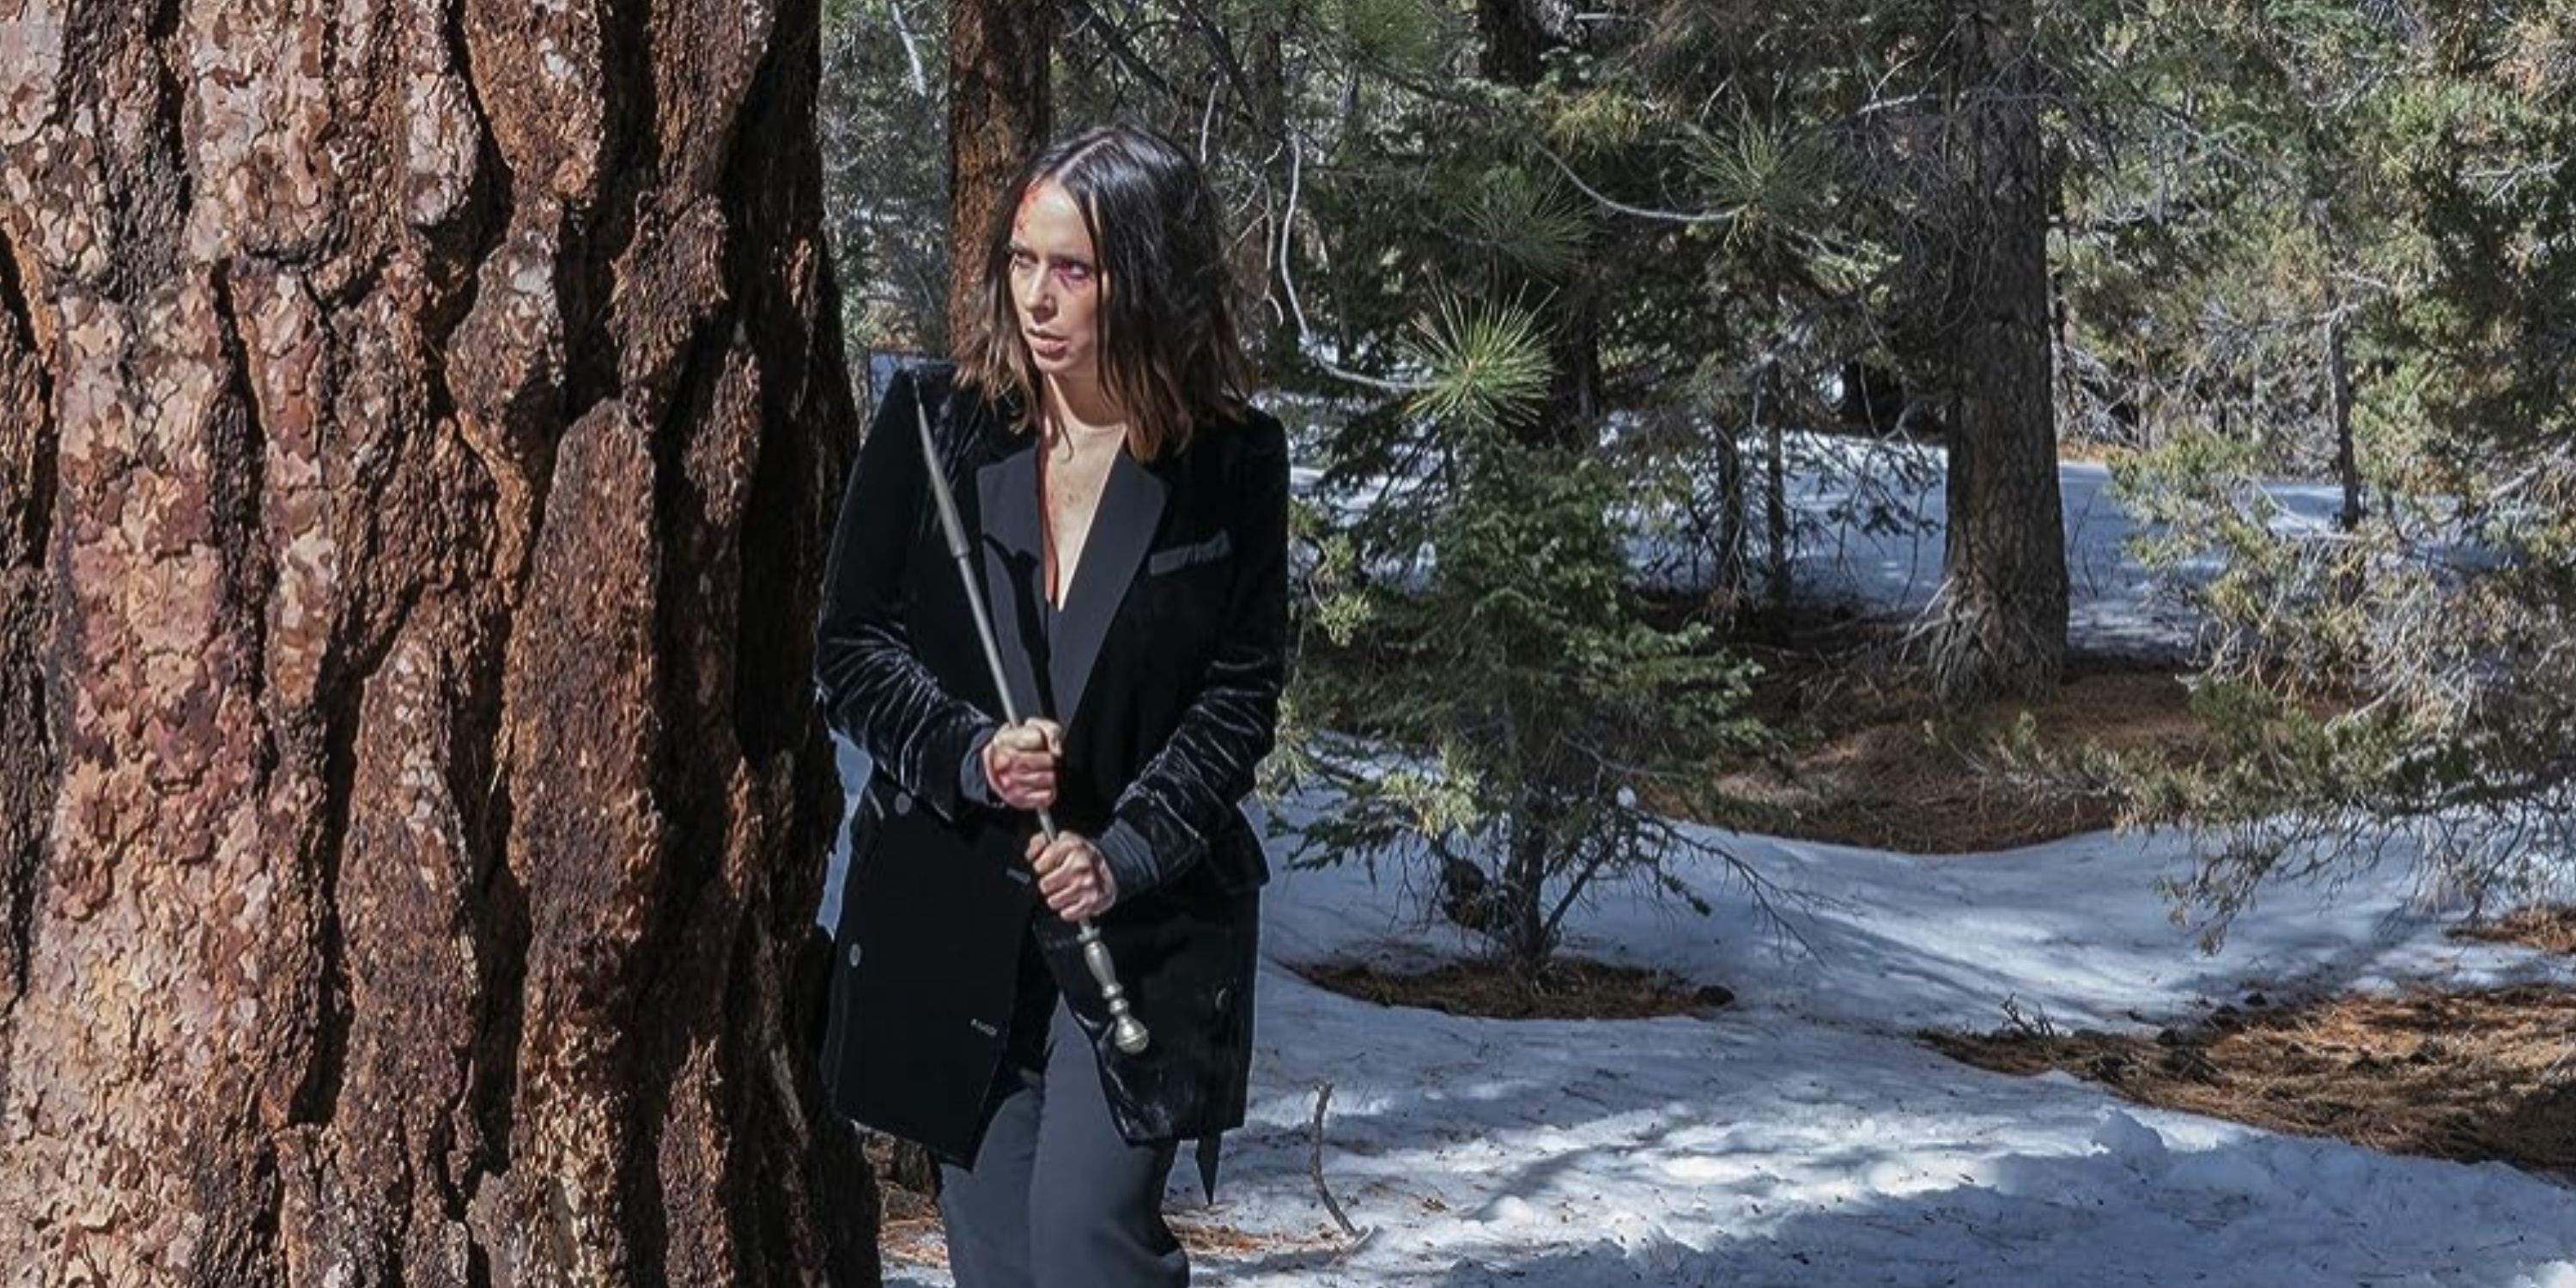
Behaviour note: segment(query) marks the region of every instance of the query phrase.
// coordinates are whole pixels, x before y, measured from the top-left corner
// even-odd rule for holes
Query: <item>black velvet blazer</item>
[[[1200,425],[1189,448],[1146,466],[1119,454],[1060,613],[1045,604],[1035,443],[938,363],[896,376],[859,455],[833,539],[816,651],[818,696],[830,724],[871,754],[877,770],[852,822],[851,867],[839,915],[822,1072],[840,1112],[962,1163],[975,1155],[986,1099],[1010,1035],[1022,941],[1034,924],[1051,974],[1096,1050],[1114,1118],[1130,1141],[1212,1139],[1245,1116],[1260,890],[1270,872],[1239,804],[1274,741],[1286,625],[1287,450],[1279,422],[1254,409],[1241,422]],[[1020,715],[1049,714],[1065,727],[1054,817],[1059,826],[1098,839],[1111,827],[1143,840],[1151,871],[1098,922],[1151,1047],[1131,1058],[1109,1042],[1107,1013],[1067,925],[1043,906],[1023,855],[1034,817],[974,803],[960,791],[963,759],[1003,713],[926,485],[915,409],[923,404],[968,534]]]

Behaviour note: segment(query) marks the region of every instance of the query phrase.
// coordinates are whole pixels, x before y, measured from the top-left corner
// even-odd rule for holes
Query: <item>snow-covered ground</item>
[[[1482,1020],[1371,1005],[1310,986],[1289,965],[1354,959],[1413,966],[1471,948],[1445,922],[1426,925],[1358,866],[1281,872],[1268,897],[1251,1120],[1231,1137],[1216,1210],[1207,1211],[1187,1167],[1177,1168],[1167,1201],[1176,1221],[1223,1225],[1264,1250],[1200,1262],[1197,1283],[1255,1285],[1937,1285],[1980,1286],[2205,1284],[2284,1288],[2387,1284],[2576,1288],[2576,1191],[2512,1169],[2407,1158],[2131,1105],[2075,1078],[2000,1076],[1942,1059],[1910,1036],[1922,1026],[1997,1027],[2006,1001],[2062,1025],[2149,1026],[2259,988],[2280,999],[2307,987],[2554,980],[2576,985],[2576,964],[2450,938],[2394,870],[2366,877],[2333,897],[2299,887],[2275,892],[2206,957],[2148,884],[2184,861],[2179,845],[2151,838],[2087,836],[1991,855],[1925,857],[1765,838],[1720,836],[1791,895],[1783,908],[1804,946],[1762,925],[1711,862],[1694,875],[1723,911],[1708,919],[1641,896],[1614,894],[1583,915],[1571,952],[1658,967],[1736,990],[1736,1004],[1702,1018],[1583,1022]],[[1309,1128],[1318,1085],[1332,1083],[1323,1154],[1324,1179],[1367,1237],[1353,1246],[1332,1225],[1309,1175]],[[951,1282],[933,1266],[891,1259],[888,1283],[926,1288]],[[1319,801],[1284,807],[1290,823]]]
[[[2153,1026],[2248,992],[2539,979],[2576,984],[2576,962],[2444,938],[2445,909],[2423,902],[2398,864],[2363,874],[2334,896],[2303,886],[2273,889],[2210,956],[2152,888],[2188,862],[2173,838],[2092,834],[2000,853],[1935,857],[1709,832],[1780,887],[1790,938],[1752,915],[1716,860],[1684,860],[1679,869],[1721,910],[1711,917],[1616,889],[1574,916],[1568,950],[1732,988],[1736,1004],[1704,1016],[1635,1021],[1493,1021],[1376,1006],[1314,988],[1289,968],[1332,960],[1418,965],[1471,951],[1458,931],[1417,920],[1390,867],[1289,871],[1274,841],[1250,1121],[1231,1137],[1216,1209],[1207,1211],[1187,1166],[1176,1169],[1167,1202],[1175,1220],[1248,1235],[1254,1250],[1200,1261],[1199,1284],[1580,1288],[1591,1285],[1948,1285],[1971,1288],[2197,1284],[2289,1288],[2407,1285],[2576,1288],[2576,1190],[2506,1167],[2415,1159],[2134,1106],[2075,1078],[2002,1076],[1944,1060],[1912,1038],[1922,1026],[1996,1028],[2006,1005],[2064,1026]],[[2144,614],[2097,468],[2068,465],[2066,500],[2078,617],[2120,637],[2173,639],[2173,626]],[[1939,567],[1938,536],[1854,541],[1841,558],[1853,595],[1890,608],[1928,594]],[[1324,1082],[1332,1085],[1321,1172],[1366,1238],[1342,1238],[1309,1177],[1309,1120]],[[921,1288],[951,1281],[896,1249],[887,1282]],[[1288,827],[1333,802],[1308,798],[1280,805]],[[843,775],[855,792],[866,764],[844,747]]]
[[[2182,861],[2180,847],[2150,839],[2084,836],[2006,853],[1934,858],[1757,838],[1723,838],[1794,894],[1786,914],[1807,945],[1785,943],[1735,902],[1707,920],[1635,897],[1605,899],[1569,944],[1580,954],[1658,966],[1736,990],[1736,1006],[1708,1017],[1632,1022],[1502,1022],[1380,1008],[1317,990],[1280,965],[1356,958],[1402,963],[1466,948],[1453,931],[1412,924],[1354,868],[1284,874],[1270,900],[1257,1098],[1223,1198],[1228,1226],[1286,1233],[1321,1229],[1305,1141],[1316,1083],[1334,1082],[1324,1175],[1372,1238],[1343,1262],[1211,1267],[1207,1283],[1656,1284],[2471,1284],[2576,1286],[2576,1193],[2512,1170],[2409,1159],[2131,1106],[2076,1080],[1995,1075],[1942,1060],[1909,1037],[1919,1026],[1997,1027],[2006,1000],[2065,1025],[2149,1024],[2260,989],[2541,978],[2576,983],[2569,962],[2450,941],[2392,871],[2341,893],[2283,890],[2238,925],[2217,957],[2203,956],[2147,884]],[[1696,882],[1723,902],[1729,888],[1706,864]]]

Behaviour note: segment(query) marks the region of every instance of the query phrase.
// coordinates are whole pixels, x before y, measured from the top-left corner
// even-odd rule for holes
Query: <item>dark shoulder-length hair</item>
[[[1185,449],[1200,424],[1242,415],[1248,380],[1215,198],[1199,164],[1170,140],[1146,128],[1122,124],[1090,129],[1055,142],[1028,164],[996,207],[985,244],[972,329],[958,344],[959,379],[1004,407],[1015,429],[1034,430],[1041,401],[1036,372],[1018,321],[1008,277],[1013,226],[1025,194],[1047,181],[1059,183],[1080,210],[1097,255],[1102,293],[1097,351],[1104,388],[1129,417],[1128,448],[1141,461]]]

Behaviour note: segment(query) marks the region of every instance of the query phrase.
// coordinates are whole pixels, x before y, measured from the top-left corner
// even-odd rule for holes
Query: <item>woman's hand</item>
[[[1048,808],[1055,799],[1056,770],[1061,751],[1061,727],[1044,719],[1032,719],[998,729],[983,750],[983,769],[996,799],[1011,808],[1032,811]]]
[[[1114,876],[1091,840],[1070,832],[1059,832],[1051,843],[1042,833],[1032,836],[1026,853],[1037,875],[1039,891],[1055,914],[1070,924],[1097,917],[1115,904],[1118,894]]]

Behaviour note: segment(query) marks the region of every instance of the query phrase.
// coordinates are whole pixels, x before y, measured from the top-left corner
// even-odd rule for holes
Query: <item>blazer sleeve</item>
[[[1283,678],[1287,620],[1288,460],[1284,432],[1277,421],[1257,411],[1240,430],[1250,441],[1236,478],[1235,543],[1239,556],[1218,635],[1197,690],[1164,745],[1120,795],[1099,848],[1117,878],[1120,901],[1171,881],[1204,855],[1212,835],[1253,786],[1257,767],[1274,745]]]
[[[954,569],[909,569],[930,504],[917,421],[922,386],[913,372],[897,374],[865,440],[844,494],[827,561],[816,643],[816,694],[827,723],[869,753],[878,770],[944,818],[954,819],[962,807],[963,760],[998,724],[991,716],[945,690],[912,649],[906,621],[914,576],[955,575]]]

